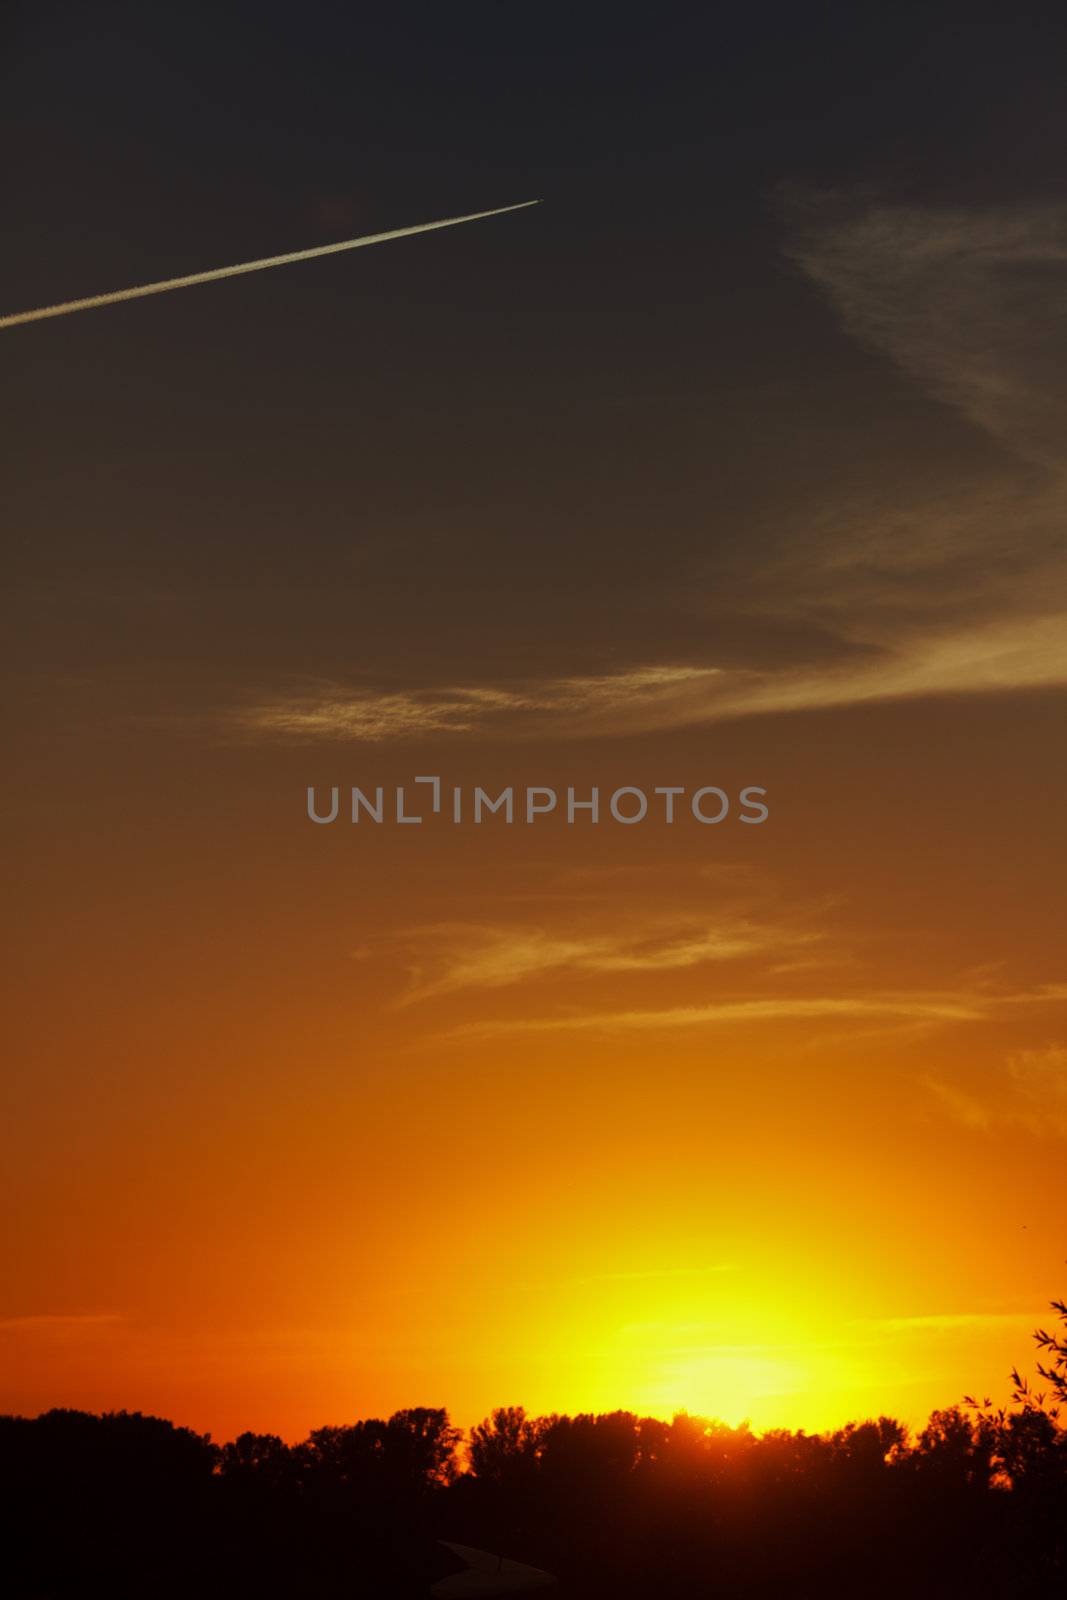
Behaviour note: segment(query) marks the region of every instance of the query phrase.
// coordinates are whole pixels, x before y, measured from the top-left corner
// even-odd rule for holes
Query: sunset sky
[[[536,1411],[629,1408],[818,1429],[885,1411],[914,1424],[970,1391],[999,1399],[1067,1272],[1067,962],[1063,951],[1067,558],[1067,212],[1062,25],[939,21],[937,7],[658,8],[338,7],[58,5],[20,9],[0,100],[8,163],[0,313],[537,197],[541,206],[370,249],[0,333],[8,616],[4,1020],[0,1410],[141,1408],[228,1437],[247,1427],[286,1435],[412,1405],[446,1405],[463,1426],[506,1403]],[[539,820],[312,825],[305,791],[402,786],[427,773],[465,789],[676,786],[766,789],[766,824]]]

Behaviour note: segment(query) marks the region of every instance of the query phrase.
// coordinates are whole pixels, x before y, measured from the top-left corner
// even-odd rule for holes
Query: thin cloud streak
[[[438,734],[536,737],[548,733],[565,738],[608,737],[762,716],[913,699],[1067,686],[1067,611],[1036,617],[1020,617],[876,646],[864,640],[872,658],[863,665],[761,672],[702,667],[638,668],[599,679],[550,679],[503,687],[459,686],[444,690],[347,693],[337,685],[318,696],[298,695],[233,713],[227,720],[232,729],[254,737],[339,742],[376,742]]]
[[[690,919],[666,921],[645,918],[639,928],[556,935],[541,927],[490,927],[444,923],[410,931],[405,937],[413,943],[413,985],[398,1003],[406,1005],[470,988],[494,989],[561,972],[584,975],[677,972],[709,963],[740,959],[772,950],[815,943],[819,934],[784,927],[762,926],[748,919],[724,919],[718,926]]]
[[[486,1037],[496,1034],[583,1031],[646,1031],[765,1021],[903,1017],[943,1022],[979,1021],[986,1013],[972,1002],[951,998],[930,998],[907,995],[890,995],[865,998],[837,997],[748,999],[658,1010],[608,1012],[556,1017],[490,1020],[468,1024],[453,1031],[458,1035]]]
[[[290,694],[233,712],[228,719],[232,728],[255,736],[369,742],[442,733],[468,734],[488,730],[499,731],[502,718],[542,726],[545,718],[561,722],[566,732],[615,714],[625,724],[643,706],[650,726],[655,725],[664,702],[683,687],[709,683],[720,675],[718,668],[683,666],[639,666],[622,672],[594,677],[565,677],[525,680],[498,686],[455,685],[450,687],[403,690],[347,689],[337,683]]]
[[[893,1023],[901,1018],[914,1023],[946,1024],[980,1022],[995,1014],[1000,1006],[1058,1006],[1066,997],[1062,986],[1051,985],[1019,994],[908,992],[892,992],[861,996],[778,997],[730,1000],[656,1010],[599,1012],[519,1019],[490,1019],[469,1023],[452,1030],[452,1036],[487,1037],[512,1033],[571,1032],[575,1031],[636,1032],[760,1022],[836,1019],[845,1021],[878,1019]]]
[[[858,1319],[852,1323],[853,1327],[886,1333],[902,1333],[932,1331],[952,1332],[965,1330],[1015,1326],[1032,1322],[1035,1316],[1033,1308],[1023,1311],[998,1313],[976,1312],[920,1314],[881,1318]]]
[[[32,1313],[13,1317],[0,1318],[0,1332],[33,1335],[89,1331],[112,1327],[125,1321],[124,1317],[117,1313]]]
[[[0,316],[0,329],[105,306],[279,266],[300,262],[502,214],[541,203],[535,200],[494,209],[383,232],[336,243],[304,249],[227,267],[209,270],[143,285],[82,298],[33,310]]]

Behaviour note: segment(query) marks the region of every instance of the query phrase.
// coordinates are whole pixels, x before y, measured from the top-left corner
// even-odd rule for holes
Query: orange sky
[[[406,748],[403,753],[273,758],[269,789],[258,757],[221,749],[210,762],[210,804],[191,796],[166,739],[126,778],[123,814],[112,816],[113,780],[81,784],[76,828],[49,808],[25,819],[29,882],[19,997],[21,1046],[34,1070],[9,1086],[9,1178],[21,1201],[3,1327],[6,1407],[141,1406],[225,1435],[247,1426],[297,1436],[325,1420],[444,1402],[466,1424],[503,1402],[540,1410],[623,1406],[819,1428],[882,1409],[912,1420],[972,1389],[999,1396],[1060,1278],[1063,1030],[1054,908],[1044,889],[1062,858],[1056,798],[1016,780],[1045,760],[1060,712],[1054,700],[1016,698],[840,713],[719,727],[699,752],[680,739],[506,751],[513,781],[765,784],[772,816],[760,829],[523,827],[313,828],[302,816],[301,776],[367,782],[437,770],[501,781],[506,757],[497,749]]]

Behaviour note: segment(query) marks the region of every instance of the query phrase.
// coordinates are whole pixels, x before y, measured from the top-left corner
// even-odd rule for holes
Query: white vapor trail
[[[206,271],[0,317],[0,329],[34,321],[107,305],[273,267],[311,259],[501,214],[541,203],[533,200],[490,210],[421,224]]]

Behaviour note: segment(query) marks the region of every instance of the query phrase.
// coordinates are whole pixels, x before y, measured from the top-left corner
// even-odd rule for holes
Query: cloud
[[[486,1037],[511,1033],[594,1031],[606,1033],[662,1031],[764,1022],[835,1020],[850,1023],[876,1023],[891,1030],[900,1024],[927,1025],[979,1022],[997,1014],[1002,1007],[1032,1006],[1036,1008],[1060,1004],[1067,998],[1065,985],[1048,985],[1029,991],[998,993],[987,990],[941,992],[917,990],[817,996],[736,998],[659,1009],[588,1012],[573,1011],[554,1015],[513,1019],[488,1019],[470,1023],[452,1031],[457,1036]],[[929,1084],[938,1093],[944,1086]]]
[[[558,934],[539,926],[486,926],[444,923],[409,931],[404,937],[413,945],[413,983],[401,1001],[402,1005],[470,988],[493,989],[560,972],[572,975],[663,973],[747,957],[780,947],[813,944],[820,936],[795,927],[760,925],[749,919],[724,917],[717,923],[650,915],[636,925]]]
[[[1035,1318],[1034,1309],[1012,1312],[964,1312],[921,1314],[881,1318],[856,1319],[852,1326],[885,1333],[901,1333],[931,1331],[950,1332],[1031,1324]]]
[[[1067,1049],[1058,1043],[1038,1049],[1024,1049],[1008,1056],[1008,1070],[1013,1080],[1027,1093],[1051,1094],[1056,1098],[1067,1097]]]
[[[652,1031],[765,1021],[832,1019],[906,1018],[915,1021],[953,1022],[981,1020],[985,1013],[978,1004],[964,999],[916,994],[891,994],[863,997],[839,996],[744,999],[652,1010],[581,1013],[540,1018],[489,1020],[468,1024],[455,1031],[460,1034],[483,1037],[497,1034],[578,1031]]]
[[[339,686],[258,705],[232,715],[230,726],[252,736],[338,742],[376,742],[441,734],[584,737],[634,734],[742,718],[942,695],[993,693],[1067,685],[1067,609],[1043,615],[991,620],[932,635],[914,627],[894,641],[865,639],[868,660],[810,670],[789,668],[766,672],[712,668],[639,669],[596,680],[547,679],[491,689],[469,687],[404,693],[346,692]]]
[[[32,1313],[0,1319],[0,1333],[23,1334],[35,1337],[53,1335],[62,1336],[103,1331],[125,1321],[124,1317],[117,1313]]]
[[[1014,1118],[1031,1131],[1062,1137],[1067,1135],[1067,1049],[1057,1043],[1041,1049],[1024,1049],[1009,1056],[1007,1064],[1009,1083],[1017,1101]]]
[[[886,636],[875,645],[868,633],[868,660],[813,670],[788,669],[771,672],[722,673],[713,689],[697,697],[690,687],[662,697],[659,726],[830,708],[912,698],[1007,691],[1067,684],[1067,609],[1042,616],[993,620],[938,633],[926,633],[918,627],[900,631],[895,641]],[[853,636],[858,643],[862,634],[856,629]]]
[[[254,735],[286,737],[309,740],[376,741],[446,732],[471,732],[495,714],[515,709],[517,700],[509,691],[460,687],[435,691],[379,692],[361,689],[347,692],[340,685],[326,685],[315,691],[301,691],[233,713],[232,725]]]
[[[1021,1050],[1008,1055],[999,1074],[984,1083],[981,1094],[937,1079],[923,1079],[924,1086],[938,1099],[953,1121],[970,1130],[984,1133],[1014,1128],[1038,1137],[1067,1138],[1067,1048],[1057,1043],[1042,1048]],[[1046,986],[1045,995],[1065,999],[1062,986]]]
[[[886,353],[924,388],[1024,459],[1063,471],[1062,441],[1067,420],[1067,390],[1062,381],[1064,345],[1067,338],[1067,205],[1053,204],[968,208],[902,206],[876,202],[859,203],[846,194],[792,191],[789,207],[796,230],[787,252],[830,299],[850,335]]]
[[[289,687],[229,714],[230,730],[260,738],[370,742],[429,735],[586,738],[648,732],[742,718],[944,696],[999,694],[1067,685],[1067,576],[1063,531],[1067,516],[1067,205],[972,209],[894,205],[861,195],[792,193],[785,250],[852,339],[881,354],[925,396],[954,412],[976,435],[970,464],[958,449],[941,471],[927,463],[920,478],[886,482],[884,467],[855,479],[846,467],[815,503],[787,508],[781,529],[728,576],[730,614],[748,622],[743,664],[725,648],[707,648],[701,660],[637,661],[598,675],[562,675],[418,686],[331,683]],[[722,570],[711,575],[689,569],[670,597],[691,613],[706,609],[710,637],[725,595]],[[801,639],[783,660],[778,640]]]
[[[940,1102],[952,1120],[969,1129],[981,1131],[986,1131],[992,1126],[993,1118],[988,1106],[975,1096],[956,1085],[932,1078],[923,1078],[922,1083]]]
[[[519,680],[501,687],[468,686],[380,691],[368,688],[348,689],[335,683],[292,692],[233,712],[229,720],[233,728],[253,735],[311,740],[375,741],[446,733],[470,733],[499,727],[502,720],[526,719],[536,725],[548,718],[573,728],[618,717],[622,726],[637,712],[655,723],[659,709],[684,687],[708,683],[720,674],[717,668],[685,666],[645,666],[596,677],[565,677]]]

